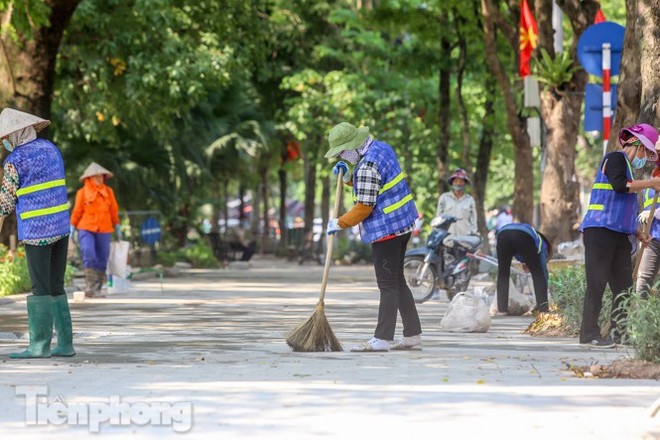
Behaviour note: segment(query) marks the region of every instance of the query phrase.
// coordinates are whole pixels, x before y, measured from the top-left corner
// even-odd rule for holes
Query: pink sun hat
[[[625,142],[633,136],[640,140],[646,149],[653,153],[653,158],[648,159],[654,161],[658,159],[658,157],[655,144],[658,142],[659,135],[657,130],[649,124],[643,123],[641,124],[637,124],[620,130],[619,135],[619,144],[623,147]]]

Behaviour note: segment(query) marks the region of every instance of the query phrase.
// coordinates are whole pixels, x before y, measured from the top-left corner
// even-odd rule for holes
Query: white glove
[[[640,213],[637,219],[640,224],[645,224],[647,223],[650,216],[650,212],[649,210],[645,210]]]
[[[326,230],[327,235],[332,235],[341,230],[342,228],[339,226],[337,218],[331,218],[333,219],[329,219],[327,227],[327,232]]]

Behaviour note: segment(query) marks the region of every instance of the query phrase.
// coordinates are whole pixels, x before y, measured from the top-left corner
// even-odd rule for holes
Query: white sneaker
[[[368,341],[359,345],[355,346],[350,349],[351,352],[385,352],[390,350],[390,344],[388,341],[380,339],[374,337]]]
[[[395,343],[391,346],[391,350],[402,350],[421,349],[422,341],[420,334],[412,336],[404,337],[399,341]]]

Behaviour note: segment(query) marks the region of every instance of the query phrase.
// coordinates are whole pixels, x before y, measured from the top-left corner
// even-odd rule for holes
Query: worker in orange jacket
[[[80,179],[85,184],[76,194],[75,205],[71,217],[71,237],[78,228],[78,240],[82,256],[83,265],[85,269],[85,296],[90,297],[99,297],[105,278],[106,267],[109,259],[111,237],[113,230],[118,240],[122,239],[117,204],[113,190],[105,184],[106,180],[114,175],[111,172],[93,161],[86,169]]]

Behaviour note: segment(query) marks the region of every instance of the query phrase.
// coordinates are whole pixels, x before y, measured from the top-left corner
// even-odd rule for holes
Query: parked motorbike
[[[452,236],[448,231],[449,226],[457,220],[454,216],[441,215],[431,221],[432,231],[427,240],[426,246],[415,248],[406,252],[404,262],[404,275],[416,303],[423,303],[432,297],[434,293],[442,289],[447,292],[447,297],[451,301],[456,294],[466,290],[470,281],[470,259],[481,246],[482,240],[479,235]]]

